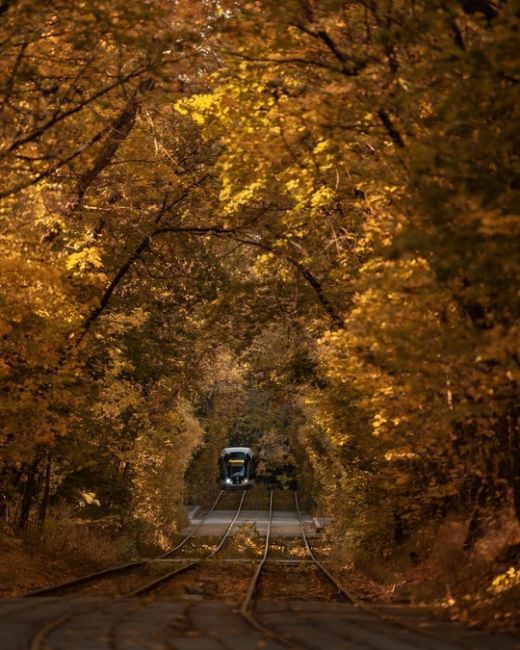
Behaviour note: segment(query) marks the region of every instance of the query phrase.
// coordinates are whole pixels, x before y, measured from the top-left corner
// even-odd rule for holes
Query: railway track
[[[167,573],[121,596],[117,600],[122,601],[128,598],[147,595],[161,588],[175,577],[190,570],[215,556],[223,547],[227,541],[242,508],[246,492],[243,491],[239,504],[231,521],[216,548],[205,557],[192,561],[185,565]],[[146,560],[136,562],[109,568],[65,583],[26,594],[25,597],[51,596],[60,595],[74,591],[87,584],[126,572],[131,571],[146,565]],[[48,646],[46,640],[51,633],[71,620],[78,616],[97,611],[101,611],[107,607],[107,602],[89,604],[86,608],[52,619],[38,628],[32,637],[27,650],[47,650]],[[224,491],[221,491],[211,508],[196,528],[191,531],[175,548],[162,555],[159,559],[166,559],[184,546],[215,509]]]
[[[162,576],[147,583],[124,595],[128,597],[143,596],[148,594],[161,588],[166,584],[177,576],[191,570],[200,565],[204,562],[213,558],[223,547],[226,543],[239,516],[242,508],[246,493],[245,490],[242,495],[237,509],[218,545],[205,557],[193,560],[185,565],[167,573]]]
[[[113,577],[128,573],[144,567],[147,565],[148,560],[143,559],[107,568],[90,574],[52,586],[43,588],[26,593],[23,597],[26,598],[61,595],[75,591],[87,585]],[[187,544],[193,536],[202,526],[215,510],[225,492],[221,489],[210,509],[196,527],[189,532],[174,548],[159,556],[157,559],[166,559],[173,556]]]
[[[267,530],[262,556],[256,562],[256,567],[235,615],[239,615],[245,623],[264,639],[264,643],[274,648],[290,648],[294,650],[316,650],[316,640],[307,636],[309,628],[316,625],[299,606],[289,602],[294,599],[288,596],[286,585],[280,592],[285,603],[285,613],[277,615],[263,605],[273,597],[271,589],[261,594],[260,584],[270,583],[268,579],[262,580],[272,569],[276,584],[283,581],[283,572],[279,570],[287,560],[269,561],[272,535],[274,492],[269,493],[269,510]],[[353,624],[361,635],[366,637],[366,643],[360,642],[363,647],[380,647],[382,628],[386,629],[391,643],[388,647],[428,650],[441,647],[453,650],[475,646],[452,636],[448,644],[440,646],[438,642],[447,640],[418,626],[378,610],[377,606],[360,601],[349,591],[341,583],[316,556],[309,542],[296,492],[294,498],[295,508],[300,525],[301,541],[308,558],[300,560],[301,577],[304,581],[310,579],[303,567],[312,567],[313,572],[331,586],[335,596],[328,600],[341,600],[350,604],[355,608],[351,612],[363,612],[363,616]],[[178,576],[191,571],[197,567],[204,568],[206,561],[213,559],[225,545],[241,512],[245,496],[243,492],[235,513],[216,547],[204,557],[194,559],[186,558],[187,563],[125,593],[118,598],[107,601],[87,603],[85,607],[57,617],[40,626],[32,638],[27,650],[46,650],[52,646],[52,632],[67,633],[67,623],[84,615],[91,617],[96,612],[106,615],[108,610],[122,606],[128,617],[151,602],[147,599],[132,601],[127,598],[146,596],[159,591]],[[220,500],[222,492],[201,522],[176,547],[157,558],[167,560],[185,545],[213,512]],[[54,595],[76,589],[79,581],[71,581],[30,595]],[[101,580],[125,569],[128,564],[79,578],[80,586],[85,585],[87,579]],[[340,647],[350,647],[348,636],[335,638],[348,645]],[[147,563],[143,562],[129,563],[132,568]],[[291,624],[287,612],[295,618]],[[242,560],[252,562],[256,560]]]
[[[421,649],[430,647],[428,641],[437,642],[441,641],[446,642],[446,637],[442,637],[400,618],[380,611],[377,607],[360,600],[343,585],[324,565],[316,556],[309,542],[302,516],[298,498],[298,494],[295,490],[294,495],[295,507],[298,517],[302,539],[309,561],[317,568],[320,575],[335,589],[342,600],[365,612],[372,618],[398,627],[405,631],[404,643],[403,647],[418,648],[417,641],[411,641],[405,637],[410,632],[421,637]],[[246,594],[239,607],[239,613],[247,623],[275,642],[293,650],[314,650],[316,646],[308,643],[274,627],[262,620],[255,612],[253,607],[255,592],[268,559],[272,517],[273,494],[271,491],[269,510],[269,520],[263,556],[259,562],[255,573],[250,583]],[[449,639],[452,647],[476,649],[472,643],[468,644],[458,637],[454,636]],[[370,628],[369,622],[366,629]]]
[[[270,491],[268,523],[263,555],[249,584],[247,591],[240,605],[238,610],[243,619],[251,626],[272,640],[284,646],[297,650],[305,650],[309,647],[295,639],[267,625],[259,619],[254,610],[255,593],[258,587],[262,573],[268,560],[272,521],[274,492]],[[317,567],[320,571],[334,586],[347,602],[352,602],[351,596],[343,588],[339,583],[315,556],[309,544],[302,517],[298,499],[297,492],[295,492],[295,504],[300,524],[300,528],[306,551],[313,565]]]

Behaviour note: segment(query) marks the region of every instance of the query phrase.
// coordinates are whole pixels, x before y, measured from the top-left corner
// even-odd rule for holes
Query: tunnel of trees
[[[124,0],[3,0],[0,4],[0,450],[0,509],[4,527],[43,527],[53,507],[83,503],[94,511],[122,515],[158,540],[166,538],[187,500],[200,498],[207,480],[215,482],[219,449],[230,442],[257,445],[273,463],[270,472],[290,484],[297,466],[298,480],[320,508],[334,512],[334,536],[344,552],[385,553],[425,523],[457,513],[467,519],[466,549],[475,545],[487,519],[503,508],[520,518],[519,356],[518,49],[519,7],[515,1],[415,0]]]

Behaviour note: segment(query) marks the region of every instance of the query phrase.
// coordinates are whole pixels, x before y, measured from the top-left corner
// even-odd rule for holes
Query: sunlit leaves
[[[504,4],[492,21],[455,3],[272,2],[220,3],[214,14],[208,3],[150,3],[134,8],[98,1],[45,13],[37,3],[26,2],[7,14],[4,99],[8,128],[1,135],[5,190],[0,214],[5,223],[0,334],[7,343],[0,376],[9,380],[5,436],[17,462],[29,459],[34,446],[70,436],[129,465],[140,518],[153,526],[175,515],[188,460],[203,438],[207,444],[193,475],[213,458],[233,422],[253,422],[269,455],[281,459],[288,428],[323,500],[337,509],[337,536],[359,546],[368,538],[381,548],[399,517],[411,528],[434,512],[447,512],[456,493],[471,512],[477,484],[495,497],[513,485],[518,367],[518,219],[516,15]],[[274,417],[250,415],[256,405],[246,395],[246,378],[256,377],[292,413],[282,427]],[[162,479],[174,500],[166,500]]]

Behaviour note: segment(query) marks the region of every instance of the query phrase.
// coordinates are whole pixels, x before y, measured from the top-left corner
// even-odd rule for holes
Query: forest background
[[[405,0],[176,0],[127,1],[1,0],[0,5],[0,286],[1,512],[5,550],[34,554],[44,539],[73,540],[79,549],[117,525],[124,549],[108,544],[107,555],[166,545],[185,520],[184,503],[201,497],[216,478],[218,450],[229,442],[254,443],[283,485],[289,465],[297,465],[299,483],[319,511],[334,513],[329,542],[338,560],[381,570],[419,571],[436,557],[438,594],[465,616],[470,606],[491,607],[507,623],[506,600],[519,590],[520,455],[518,425],[519,338],[518,7],[517,1]],[[455,566],[478,576],[468,605]],[[442,559],[431,544],[436,535],[448,550]],[[75,526],[90,517],[107,526]]]

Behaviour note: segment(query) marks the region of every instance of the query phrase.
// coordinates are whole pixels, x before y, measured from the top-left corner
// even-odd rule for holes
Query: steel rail
[[[475,646],[471,642],[467,643],[462,639],[455,637],[448,639],[431,631],[425,631],[423,628],[403,620],[396,616],[382,612],[375,606],[361,600],[356,597],[344,587],[316,557],[309,543],[302,518],[297,492],[295,491],[294,496],[296,508],[300,524],[302,535],[307,552],[314,563],[345,598],[353,606],[366,612],[381,620],[398,626],[420,636],[444,642],[448,640],[455,644],[459,644],[460,647],[468,648],[475,650]]]
[[[269,523],[264,553],[251,582],[247,593],[238,611],[249,624],[268,638],[293,650],[311,650],[314,646],[305,643],[287,634],[283,634],[261,622],[254,614],[249,607],[262,569],[267,559],[272,515],[272,501],[271,499]],[[335,586],[338,591],[350,604],[367,610],[376,615],[380,613],[373,612],[371,608],[360,602],[342,586],[339,582],[318,559],[313,552],[308,539],[299,504],[298,495],[295,490],[294,497],[296,510],[300,526],[302,538],[308,555],[311,559],[312,564],[316,565],[324,576]],[[380,618],[393,622],[398,622],[381,614]],[[411,630],[417,633],[417,629]]]
[[[240,514],[246,493],[244,490],[235,514],[228,526],[220,542],[215,549],[203,558],[192,561],[186,565],[175,570],[167,573],[160,577],[124,595],[125,598],[147,595],[147,594],[157,590],[162,587],[176,576],[183,574],[206,561],[212,559],[222,548],[228,539],[234,525]]]
[[[246,492],[243,492],[238,508],[225,533],[218,546],[206,557],[191,563],[183,567],[141,587],[128,593],[122,595],[110,602],[111,605],[114,601],[123,601],[133,596],[144,595],[156,590],[166,582],[174,577],[174,576],[187,571],[191,568],[213,557],[224,545],[240,513]],[[77,616],[90,612],[103,610],[108,604],[104,602],[100,603],[92,603],[88,608],[77,611],[71,612],[49,621],[36,630],[28,645],[28,650],[47,650],[46,639],[51,632],[58,628]],[[214,510],[224,491],[222,490],[219,494],[215,502],[210,510],[196,528],[198,530],[202,524]],[[188,538],[192,536],[195,531],[191,531]]]
[[[262,567],[267,557],[268,541],[267,543],[263,558],[252,582],[253,587],[249,589],[247,594],[239,610],[239,612],[248,623],[267,637],[293,650],[310,650],[315,647],[288,635],[284,635],[258,620],[248,608],[250,602]],[[353,606],[362,608],[372,612],[371,608],[360,602],[342,586],[339,582],[317,558],[314,553],[311,547],[305,530],[305,526],[303,521],[297,493],[295,490],[294,495],[295,506],[306,551],[310,558],[312,563],[318,567],[323,575],[336,587],[341,595]],[[392,618],[381,615],[380,618],[396,623]],[[418,632],[417,628],[411,631]]]
[[[301,644],[297,641],[287,635],[283,635],[260,621],[254,614],[252,606],[253,602],[253,597],[258,584],[261,573],[267,561],[269,550],[272,522],[273,508],[274,490],[270,490],[269,513],[269,517],[263,556],[258,563],[257,568],[250,582],[245,596],[240,605],[238,612],[249,625],[269,639],[293,650],[308,650],[307,646]]]
[[[139,560],[127,563],[108,568],[71,580],[55,585],[26,593],[21,597],[26,598],[57,595],[69,592],[88,584],[141,568],[147,564],[149,560]],[[225,490],[221,490],[218,495],[212,506],[203,518],[177,546],[155,559],[164,559],[171,556],[183,547],[200,528],[216,508]]]
[[[215,501],[208,512],[205,515],[199,522],[188,534],[179,544],[169,551],[160,556],[156,559],[164,559],[172,556],[186,544],[191,538],[202,526],[213,512],[215,509],[224,493],[224,490],[221,490],[217,496]]]
[[[255,590],[258,584],[259,578],[268,556],[272,523],[274,490],[270,490],[269,507],[269,515],[263,556],[258,563],[257,568],[249,584],[248,589],[239,609],[239,613],[244,617],[248,618],[251,617],[249,610]]]
[[[316,557],[309,543],[302,518],[297,491],[295,491],[294,494],[295,505],[300,525],[300,527],[306,550],[309,556],[314,563],[328,579],[338,590],[347,601],[354,605],[358,604],[353,595],[344,588],[341,584]]]

